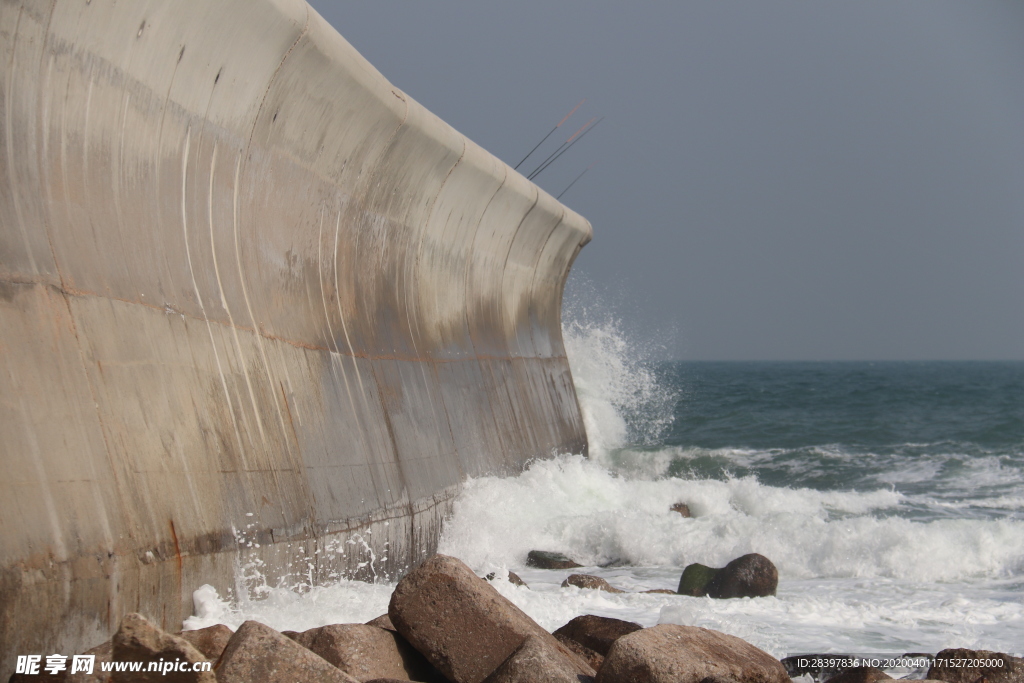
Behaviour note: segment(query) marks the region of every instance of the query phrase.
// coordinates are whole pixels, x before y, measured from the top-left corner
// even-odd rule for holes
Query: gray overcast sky
[[[593,115],[607,119],[537,180],[555,196],[592,161],[598,164],[562,198],[594,224],[595,238],[575,262],[574,273],[592,281],[627,324],[658,336],[672,357],[693,359],[1024,359],[1024,4],[1018,0],[853,0],[838,3],[777,0],[712,0],[644,3],[573,1],[460,2],[315,0],[314,7],[391,81],[479,144],[513,165],[583,96],[588,102],[557,134],[563,139]]]

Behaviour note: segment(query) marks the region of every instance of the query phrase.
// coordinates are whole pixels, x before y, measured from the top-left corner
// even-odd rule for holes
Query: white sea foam
[[[562,550],[587,566],[626,561],[631,565],[681,567],[693,562],[719,566],[740,555],[757,551],[773,559],[783,579],[881,577],[929,581],[1009,577],[1024,570],[1024,521],[941,519],[923,522],[871,513],[897,509],[905,502],[902,495],[887,489],[868,492],[835,492],[765,486],[750,476],[723,481],[674,479],[638,480],[614,475],[600,464],[578,456],[564,456],[534,463],[521,477],[506,479],[487,477],[470,481],[456,503],[454,517],[445,525],[439,551],[460,557],[479,570],[523,566],[530,549]],[[688,519],[668,510],[673,503],[686,502],[694,516]]]
[[[770,486],[749,475],[720,479],[688,479],[666,476],[681,461],[713,458],[725,473],[775,464],[780,449],[655,447],[657,437],[670,423],[675,395],[661,387],[612,319],[591,320],[578,307],[565,324],[565,340],[591,447],[591,459],[571,455],[533,463],[520,477],[469,480],[444,528],[439,551],[461,558],[480,574],[496,572],[496,589],[550,631],[583,613],[633,620],[647,627],[660,622],[703,626],[739,636],[775,655],[815,652],[903,653],[957,646],[1018,652],[1024,639],[1024,524],[1019,469],[1007,468],[1000,456],[961,456],[952,448],[933,449],[927,444],[904,444],[916,457],[901,459],[849,451],[841,445],[809,446],[811,458],[787,460],[785,466],[803,475],[827,471],[830,466],[872,461],[880,472],[858,491],[823,491],[795,486]],[[219,595],[208,585],[195,592],[196,615],[185,622],[186,629],[255,619],[278,629],[302,630],[323,624],[363,622],[385,612],[393,585],[340,581],[325,587],[263,585],[260,573],[240,571],[235,600]],[[777,597],[719,600],[639,592],[676,587],[682,566],[694,561],[718,567],[749,551],[771,557],[781,572]],[[559,586],[569,572],[525,568],[526,553],[534,548],[567,552],[593,573],[628,592],[617,594]],[[939,481],[952,467],[956,473],[932,491],[913,490],[912,486]],[[686,502],[694,516],[686,519],[668,509],[673,503]],[[504,579],[512,568],[531,585],[518,588]],[[1008,516],[967,514],[979,506],[1008,512]],[[963,493],[984,488],[983,500]]]

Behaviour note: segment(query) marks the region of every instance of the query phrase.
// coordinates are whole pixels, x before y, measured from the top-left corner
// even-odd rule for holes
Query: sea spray
[[[594,292],[594,286],[585,280],[572,279],[565,300],[562,326],[563,338],[589,442],[590,452],[595,459],[606,460],[617,450],[628,444],[655,444],[674,420],[673,410],[677,395],[659,380],[649,361],[656,345],[640,342],[626,334],[620,321]]]
[[[955,646],[1017,652],[1024,641],[1024,425],[1024,364],[687,364],[654,362],[631,341],[605,305],[569,306],[563,332],[590,443],[590,458],[570,454],[533,462],[519,477],[469,479],[444,527],[439,550],[462,558],[481,575],[495,571],[494,587],[550,631],[580,614],[598,614],[636,621],[648,627],[660,622],[703,626],[739,636],[779,657],[800,652],[931,652]],[[186,622],[189,628],[254,618],[280,629],[301,630],[322,624],[365,621],[385,611],[392,586],[340,580],[328,586],[311,586],[296,573],[294,585],[246,586],[253,599],[226,600],[207,587],[196,593],[197,616]],[[676,587],[682,567],[690,561],[719,566],[752,550],[769,556],[780,569],[777,597],[725,601],[641,592]],[[569,572],[525,568],[526,553],[533,548],[567,552],[593,572],[627,593],[615,594],[559,586]],[[504,578],[511,567],[531,586],[515,587]],[[668,508],[685,502],[694,516],[686,519]]]

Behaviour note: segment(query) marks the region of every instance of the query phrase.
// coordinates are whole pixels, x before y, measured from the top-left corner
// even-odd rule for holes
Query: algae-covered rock
[[[697,563],[693,563],[684,568],[677,591],[678,594],[698,597],[707,595],[707,586],[721,570],[720,568],[713,568]]]

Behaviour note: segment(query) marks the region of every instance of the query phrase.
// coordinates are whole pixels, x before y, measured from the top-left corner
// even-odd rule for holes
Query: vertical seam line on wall
[[[5,96],[5,108],[6,157],[8,168],[8,178],[10,183],[12,200],[26,252],[33,275],[38,275],[38,269],[25,226],[17,189],[14,179],[17,175],[15,172],[13,156],[13,124],[12,101],[15,71],[14,67],[17,51],[21,20],[25,10],[22,5],[19,10],[8,68],[7,85]],[[51,18],[54,9],[51,5]]]

